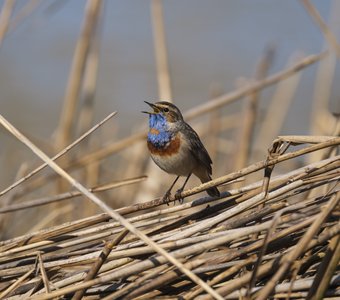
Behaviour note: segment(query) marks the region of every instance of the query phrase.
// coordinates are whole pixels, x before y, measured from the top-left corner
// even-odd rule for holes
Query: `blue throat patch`
[[[172,138],[172,134],[168,131],[167,122],[166,118],[161,114],[150,114],[149,117],[149,125],[150,129],[155,129],[155,132],[159,132],[157,133],[152,133],[149,131],[147,139],[148,139],[148,141],[152,143],[155,147],[160,148],[164,147]]]

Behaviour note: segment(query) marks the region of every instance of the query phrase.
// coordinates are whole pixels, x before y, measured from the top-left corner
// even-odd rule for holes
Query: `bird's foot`
[[[164,195],[162,198],[162,202],[167,204],[169,207],[169,202],[171,194],[172,193],[168,190]]]
[[[184,199],[181,195],[182,191],[183,193],[183,188],[181,188],[177,190],[175,196],[175,200],[177,200],[178,200],[180,204],[182,204],[184,200]],[[175,202],[174,200],[174,205],[175,203]]]

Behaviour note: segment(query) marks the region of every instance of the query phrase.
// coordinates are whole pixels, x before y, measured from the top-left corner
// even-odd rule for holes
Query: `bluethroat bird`
[[[180,176],[187,176],[183,185],[176,193],[176,197],[181,201],[180,195],[189,179],[192,173],[195,175],[204,183],[211,180],[212,169],[211,165],[212,161],[207,151],[201,141],[197,133],[193,130],[191,126],[185,122],[179,109],[172,103],[164,101],[153,103],[145,102],[154,110],[151,112],[142,111],[149,114],[149,130],[147,138],[147,145],[153,160],[161,169],[168,173],[177,175],[175,180],[163,197],[163,201],[168,202],[169,197],[172,189]],[[221,196],[217,187],[212,187],[206,190],[210,196]]]

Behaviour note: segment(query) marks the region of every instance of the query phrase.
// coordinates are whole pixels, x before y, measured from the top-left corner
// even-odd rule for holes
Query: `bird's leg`
[[[177,176],[176,178],[170,187],[164,195],[162,199],[162,201],[166,203],[168,206],[169,204],[169,198],[171,194],[171,191],[173,187],[179,178],[181,176]]]
[[[184,189],[184,188],[188,181],[192,173],[189,173],[189,174],[186,179],[182,187],[176,191],[175,198],[179,200],[180,203],[183,203],[183,199],[184,200],[182,196],[181,198],[181,194]]]

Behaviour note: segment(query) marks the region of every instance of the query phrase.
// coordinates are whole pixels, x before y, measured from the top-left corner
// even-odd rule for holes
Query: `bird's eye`
[[[163,108],[163,112],[169,112],[169,109],[167,108]]]

